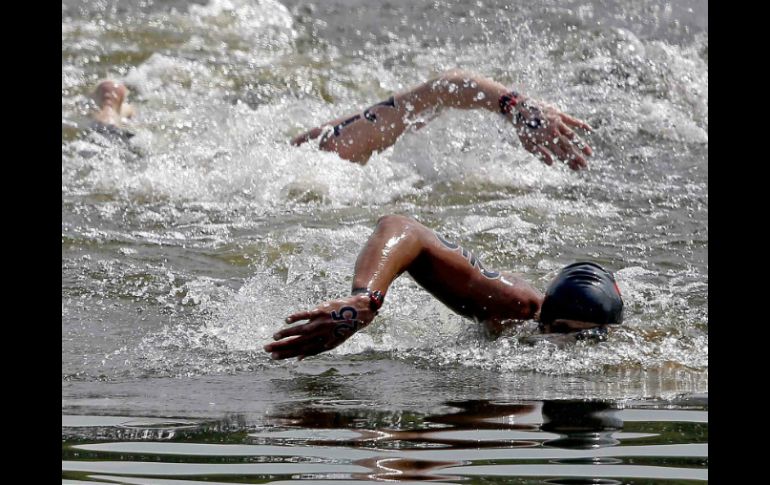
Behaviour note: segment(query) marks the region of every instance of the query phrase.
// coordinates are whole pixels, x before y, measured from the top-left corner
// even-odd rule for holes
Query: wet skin
[[[443,303],[459,314],[482,323],[493,333],[537,316],[543,300],[542,294],[523,279],[515,275],[487,269],[472,253],[440,236],[415,220],[402,216],[393,215],[382,217],[356,260],[353,288],[368,288],[386,293],[391,283],[405,271],[419,284]],[[377,313],[371,306],[369,297],[364,293],[326,302],[311,310],[294,313],[286,319],[286,323],[305,322],[299,325],[278,331],[274,336],[275,341],[263,347],[274,359],[301,358],[335,348],[356,332],[371,323]]]
[[[294,138],[291,143],[299,145],[318,138],[321,150],[336,152],[341,158],[365,165],[373,153],[382,151],[395,143],[400,136],[411,129],[419,129],[446,108],[469,110],[482,109],[504,116],[513,126],[525,149],[550,165],[556,160],[565,161],[574,171],[587,167],[587,157],[593,154],[592,148],[584,142],[573,129],[577,128],[590,133],[591,127],[585,122],[568,115],[549,105],[516,93],[516,104],[505,110],[500,105],[501,97],[513,93],[502,84],[471,72],[457,69],[448,71],[437,77],[357,113],[329,121]]]

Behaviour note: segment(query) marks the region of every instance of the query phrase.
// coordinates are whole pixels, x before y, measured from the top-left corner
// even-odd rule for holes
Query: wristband
[[[370,289],[362,287],[352,289],[352,295],[365,294],[369,297],[371,310],[376,313],[378,312],[384,302],[384,293],[379,290],[371,291]]]
[[[507,93],[500,96],[499,101],[500,112],[503,114],[507,114],[511,112],[514,106],[518,103],[520,95],[515,91],[511,91]]]

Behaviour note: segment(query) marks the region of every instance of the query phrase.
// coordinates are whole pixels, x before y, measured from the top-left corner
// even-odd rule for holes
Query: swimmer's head
[[[134,110],[132,106],[126,102],[129,91],[124,84],[111,80],[103,80],[97,86],[92,95],[94,100],[100,109],[111,108],[121,116],[127,118],[133,116]]]
[[[93,98],[100,107],[105,103],[109,103],[116,107],[120,106],[124,100],[128,92],[127,88],[123,84],[110,80],[104,80],[98,84],[93,94]]]
[[[621,324],[623,319],[623,301],[613,275],[594,262],[580,262],[568,265],[555,277],[546,291],[540,311],[539,318],[541,329],[544,333],[564,333],[584,331],[599,327],[604,329],[606,325]]]

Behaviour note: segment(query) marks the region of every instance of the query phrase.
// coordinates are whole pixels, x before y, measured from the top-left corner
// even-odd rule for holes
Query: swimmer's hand
[[[585,157],[593,154],[592,150],[570,127],[579,128],[589,132],[593,129],[583,121],[572,117],[547,104],[526,97],[522,97],[507,116],[514,126],[524,148],[542,160],[548,165],[552,165],[556,157],[569,165],[571,169],[576,170],[587,167],[587,162]]]
[[[301,361],[304,357],[315,355],[334,348],[340,345],[357,331],[367,326],[374,318],[377,313],[370,308],[370,298],[366,295],[356,295],[323,303],[313,310],[294,313],[286,318],[286,323],[293,323],[307,319],[305,323],[278,331],[273,337],[277,341],[264,346],[265,351],[271,353],[271,358],[277,360],[298,357]]]

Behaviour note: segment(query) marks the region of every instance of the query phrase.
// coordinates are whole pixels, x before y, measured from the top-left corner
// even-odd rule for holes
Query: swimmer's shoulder
[[[127,143],[136,134],[124,128],[116,126],[112,124],[108,124],[93,120],[89,125],[90,130],[101,134],[109,138],[119,139]]]

